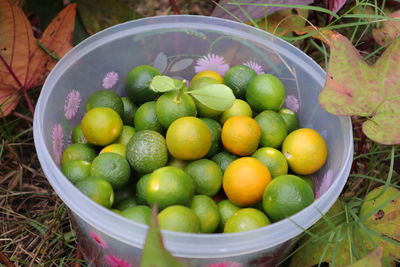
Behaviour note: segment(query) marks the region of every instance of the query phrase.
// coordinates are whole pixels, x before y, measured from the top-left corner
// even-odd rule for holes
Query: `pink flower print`
[[[101,236],[93,232],[90,232],[89,234],[94,240],[98,245],[105,249],[109,248],[108,247],[108,246],[101,237]]]
[[[240,267],[244,266],[240,263],[233,262],[227,261],[226,262],[222,262],[214,264],[210,264],[206,266],[208,267]]]
[[[221,75],[223,76],[228,70],[229,69],[229,65],[225,63],[225,62],[224,58],[214,54],[209,54],[201,58],[196,61],[195,71],[196,73],[207,70],[212,70],[217,72]]]
[[[298,112],[299,108],[299,101],[297,97],[293,95],[288,95],[285,100],[285,106],[295,112]]]
[[[61,159],[62,151],[63,153],[64,140],[64,136],[62,128],[63,127],[59,124],[55,124],[52,131],[52,136],[53,152],[55,159],[56,163],[59,164]]]
[[[131,267],[134,266],[123,259],[116,257],[112,255],[106,255],[105,258],[106,263],[111,267]]]
[[[263,74],[264,74],[264,72],[261,66],[262,65],[260,65],[253,61],[248,61],[242,64],[245,65],[253,69],[258,75]]]
[[[80,92],[76,90],[72,90],[67,96],[65,102],[64,108],[65,116],[68,120],[70,120],[75,117],[76,114],[80,106],[81,101],[81,97]]]
[[[329,188],[333,182],[334,179],[333,172],[330,168],[322,178],[320,178],[312,177],[315,187],[315,197],[316,199],[322,196]]]
[[[117,83],[119,79],[119,75],[116,72],[112,71],[110,72],[108,72],[105,76],[102,84],[105,89],[111,89]]]

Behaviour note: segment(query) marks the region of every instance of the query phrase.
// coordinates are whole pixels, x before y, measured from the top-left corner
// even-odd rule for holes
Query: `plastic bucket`
[[[87,261],[99,266],[112,266],[118,263],[122,266],[139,266],[141,251],[145,238],[147,227],[128,220],[98,205],[77,190],[62,174],[58,164],[61,152],[69,144],[71,131],[80,121],[85,111],[84,103],[90,94],[105,87],[124,95],[124,80],[128,72],[136,66],[144,64],[153,65],[165,74],[189,79],[204,65],[222,72],[229,66],[246,63],[260,66],[265,73],[277,75],[285,84],[287,91],[287,104],[293,108],[299,108],[301,126],[317,129],[328,142],[329,156],[326,166],[314,175],[317,199],[313,204],[289,218],[253,231],[233,234],[188,234],[163,231],[165,246],[176,256],[181,258],[192,266],[206,266],[210,264],[228,262],[238,264],[220,266],[273,266],[282,259],[293,244],[292,240],[317,221],[328,210],[338,197],[346,182],[350,170],[353,153],[352,127],[349,117],[338,117],[325,112],[318,103],[317,98],[325,80],[325,72],[310,58],[294,46],[268,33],[246,25],[218,18],[197,16],[164,16],[142,19],[118,25],[96,34],[79,44],[60,60],[46,80],[37,104],[34,120],[34,137],[37,153],[44,172],[55,191],[70,209],[74,228],[77,233],[80,246]]]

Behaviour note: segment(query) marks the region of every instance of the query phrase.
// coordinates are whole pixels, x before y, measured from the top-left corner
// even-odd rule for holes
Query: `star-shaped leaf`
[[[335,32],[330,38],[330,43],[331,53],[325,86],[319,96],[319,103],[329,112],[338,115],[342,115],[346,116],[357,115],[366,119],[362,126],[363,132],[371,139],[376,142],[384,144],[400,144],[400,82],[398,78],[400,71],[400,40],[393,42],[387,49],[374,65],[370,65],[365,62],[356,49],[347,38]]]

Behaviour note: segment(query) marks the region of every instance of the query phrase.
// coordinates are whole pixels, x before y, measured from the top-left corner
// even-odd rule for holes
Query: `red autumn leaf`
[[[346,0],[329,0],[328,4],[329,8],[332,12],[336,13],[343,7],[346,2]],[[333,16],[331,15],[329,15],[329,21],[332,20]]]
[[[0,1],[0,43],[0,117],[5,117],[14,110],[18,103],[20,95],[25,93],[29,89],[41,85],[49,72],[56,62],[51,56],[46,53],[38,46],[37,41],[34,37],[30,23],[21,8],[12,4],[9,0]],[[40,41],[47,50],[60,56],[64,55],[66,52],[72,48],[72,34],[74,27],[76,5],[74,4],[66,7],[50,24],[44,33]],[[27,94],[23,95],[28,98]]]

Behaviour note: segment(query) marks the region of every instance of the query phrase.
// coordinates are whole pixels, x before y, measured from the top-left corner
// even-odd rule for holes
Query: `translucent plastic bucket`
[[[287,102],[293,108],[299,107],[301,126],[317,129],[328,141],[329,155],[327,163],[314,177],[317,184],[317,199],[313,204],[289,218],[257,230],[234,234],[191,234],[163,232],[166,247],[176,256],[181,258],[192,266],[206,266],[212,263],[230,262],[239,264],[231,266],[273,266],[283,258],[292,245],[290,241],[317,221],[328,210],[338,197],[347,179],[352,161],[353,147],[351,122],[349,118],[333,116],[324,111],[318,103],[317,98],[325,80],[325,73],[312,59],[290,44],[263,31],[239,23],[210,17],[192,16],[165,16],[142,19],[115,26],[92,36],[78,45],[60,60],[48,77],[39,98],[34,119],[34,133],[35,145],[42,168],[53,188],[69,208],[81,248],[87,260],[99,266],[106,266],[119,263],[123,266],[139,266],[141,251],[145,238],[147,227],[130,221],[98,205],[81,193],[64,177],[59,168],[60,153],[69,143],[71,130],[81,119],[85,111],[84,103],[90,94],[107,86],[124,96],[124,81],[128,72],[136,66],[144,64],[154,65],[165,74],[189,79],[205,64],[222,72],[229,66],[245,63],[258,64],[264,72],[277,75],[285,84],[288,97]]]

